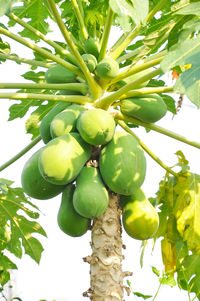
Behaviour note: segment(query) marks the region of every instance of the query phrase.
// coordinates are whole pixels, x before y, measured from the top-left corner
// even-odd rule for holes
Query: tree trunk
[[[122,258],[123,260],[122,251],[121,226],[120,218],[121,210],[119,207],[119,196],[112,193],[110,193],[109,205],[105,213],[99,217],[94,220],[92,230],[92,242],[91,240],[92,255],[86,259],[90,264],[91,287],[87,294],[91,300],[96,301],[123,301],[123,282],[124,274],[126,274],[122,272]]]

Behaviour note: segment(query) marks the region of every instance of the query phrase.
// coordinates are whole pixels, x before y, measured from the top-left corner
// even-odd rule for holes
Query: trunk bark
[[[96,301],[123,301],[123,279],[126,274],[122,272],[122,248],[123,248],[121,236],[121,222],[120,220],[121,210],[119,206],[119,196],[112,193],[110,193],[109,205],[105,213],[99,217],[94,220],[92,228],[92,242],[91,240],[92,255],[84,260],[90,263],[90,267],[91,287],[87,293],[91,300]]]

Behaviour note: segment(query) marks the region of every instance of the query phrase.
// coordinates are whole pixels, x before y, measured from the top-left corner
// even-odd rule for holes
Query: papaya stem
[[[130,31],[122,34],[120,37],[111,48],[109,52],[111,53],[112,52],[115,50],[116,50],[116,49],[126,38],[131,32],[135,26],[136,25],[133,25]]]
[[[39,100],[56,101],[69,102],[83,104],[91,103],[93,101],[90,97],[79,95],[56,95],[48,94],[30,93],[0,93],[0,99],[6,99],[25,100],[30,100],[34,99]]]
[[[55,62],[63,66],[76,74],[81,77],[84,78],[84,76],[79,68],[67,62],[63,59],[42,48],[23,38],[11,32],[0,26],[0,33],[1,33],[20,43],[29,48],[39,53]]]
[[[200,143],[195,141],[193,141],[179,134],[166,129],[157,125],[150,123],[146,123],[132,117],[129,117],[123,114],[117,112],[115,116],[115,119],[118,120],[124,120],[122,121],[133,123],[133,124],[141,126],[165,135],[172,138],[182,142],[189,145],[197,148],[200,149]]]
[[[141,27],[141,25],[137,25],[134,29],[126,38],[114,51],[109,54],[109,56],[113,58],[113,59],[117,59],[120,55],[127,47],[135,37],[139,34]]]
[[[24,148],[17,154],[2,165],[0,167],[0,171],[4,170],[5,169],[15,162],[19,159],[31,149],[42,139],[40,135],[38,136],[29,144]]]
[[[102,38],[100,43],[101,45],[100,53],[99,54],[98,61],[100,61],[105,57],[107,49],[108,41],[112,24],[112,20],[113,20],[114,13],[110,7],[109,8],[107,14],[106,23],[104,29]]]
[[[158,68],[157,70],[151,71],[147,74],[140,78],[128,84],[127,84],[118,90],[107,95],[101,98],[95,102],[95,106],[101,108],[108,109],[110,105],[111,106],[113,102],[117,101],[121,96],[125,94],[129,91],[135,88],[142,83],[162,73],[162,72],[161,68]]]
[[[141,49],[142,49],[146,46],[143,46],[138,48],[136,49],[135,49],[132,51],[121,56],[116,59],[116,61],[120,64],[122,62],[132,58],[139,53],[140,53]]]
[[[140,145],[147,154],[155,161],[163,168],[171,174],[175,176],[176,177],[178,177],[178,174],[175,172],[169,167],[159,158],[149,149],[137,135],[133,132],[132,131],[125,122],[121,120],[117,120],[117,122],[123,129],[134,137],[138,141]]]
[[[80,67],[83,72],[88,83],[93,97],[96,99],[98,98],[101,91],[99,90],[101,90],[97,83],[96,83],[80,54],[78,50],[71,37],[71,34],[67,29],[58,11],[55,3],[54,0],[48,0],[54,14],[54,16],[62,34],[68,44],[69,47],[76,58]]]
[[[57,43],[49,39],[43,34],[38,30],[37,30],[32,26],[29,24],[25,22],[14,14],[10,12],[8,16],[13,20],[19,24],[23,27],[27,29],[32,32],[38,37],[51,46],[55,49],[59,51],[60,53],[64,55],[71,61],[75,64],[77,64],[77,62],[75,58],[72,54]]]
[[[52,65],[52,63],[46,63],[41,61],[33,60],[28,59],[19,57],[15,55],[6,54],[0,53],[0,59],[11,60],[16,62],[17,63],[23,63],[34,66],[46,68],[50,68]]]
[[[120,99],[123,99],[131,97],[136,97],[147,94],[162,93],[175,93],[173,89],[173,86],[167,86],[169,87],[164,86],[166,87],[147,87],[136,90],[132,90],[127,92],[126,94],[121,96]]]
[[[79,24],[80,29],[84,40],[86,40],[88,38],[88,34],[84,23],[84,19],[83,18],[77,2],[76,0],[71,0],[75,13],[77,20]]]
[[[88,86],[86,84],[80,83],[73,83],[61,84],[57,84],[35,83],[0,83],[0,89],[44,89],[59,90],[63,90],[76,91],[86,94],[88,90]]]
[[[144,62],[140,64],[138,64],[131,68],[130,67],[118,74],[111,82],[111,84],[130,76],[144,70],[149,69],[149,68],[157,65],[163,60],[164,56],[164,55],[162,56],[157,58],[150,61]]]

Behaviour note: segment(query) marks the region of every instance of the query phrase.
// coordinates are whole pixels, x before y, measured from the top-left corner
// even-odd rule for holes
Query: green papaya
[[[68,184],[62,194],[62,197],[60,207],[57,215],[57,219],[58,225],[61,230],[68,235],[73,237],[77,237],[81,236],[86,233],[88,229],[90,224],[90,220],[89,219],[79,215],[74,208],[73,203],[73,195],[75,187],[76,186],[72,184]]]
[[[95,70],[97,74],[100,79],[111,79],[116,77],[119,71],[119,66],[118,62],[113,59],[110,57],[106,58],[105,58],[98,63]]]
[[[87,54],[91,54],[95,56],[98,60],[98,58],[100,51],[100,46],[99,41],[91,37],[89,37],[85,42],[84,47]]]
[[[48,69],[45,74],[45,78],[47,83],[71,83],[76,82],[76,79],[77,75],[73,73],[73,72],[58,64],[56,64]]]
[[[77,104],[73,104],[69,106],[66,109],[59,113],[55,116],[51,123],[50,128],[51,137],[53,138],[67,134],[67,133],[76,131],[76,124],[78,117],[79,116],[81,112],[85,110],[83,106]]]
[[[167,111],[167,107],[164,101],[160,95],[156,94],[148,94],[138,97],[128,98],[121,101],[121,106],[120,104],[121,112],[124,114],[128,116],[136,118],[144,122],[151,123],[153,123],[159,120],[165,115]]]
[[[109,196],[107,191],[103,183],[99,172],[97,168],[90,166],[85,166],[81,171],[76,181],[76,188],[74,192],[73,199],[73,204],[75,209],[80,215],[88,218],[92,218],[97,217],[104,213],[108,205],[109,200]]]
[[[88,143],[92,145],[103,145],[109,142],[112,138],[114,134],[115,130],[115,122],[112,116],[107,111],[100,109],[90,109],[92,110],[88,110],[81,113],[77,121],[77,128],[82,138]]]
[[[127,133],[122,131],[117,131],[114,136],[112,140],[103,148],[100,154],[99,165],[101,174],[103,179],[106,184],[113,192],[124,195],[130,195],[136,191],[142,184],[145,178],[146,170],[146,160],[142,149],[137,141],[134,137]]]
[[[31,197],[40,200],[49,199],[59,194],[64,190],[65,186],[60,186],[50,183],[43,178],[39,170],[38,163],[39,158],[41,151],[41,149],[35,153],[31,156],[25,164],[22,171],[21,177],[21,181],[22,187],[25,193]]]
[[[82,57],[88,68],[90,72],[93,72],[95,69],[97,64],[97,60],[95,56],[91,54],[83,54]]]
[[[60,112],[68,107],[72,103],[63,102],[59,102],[61,103],[56,104],[56,106],[52,108],[42,120],[40,126],[40,134],[44,143],[46,144],[47,143],[52,139],[50,132],[50,125],[54,117]]]
[[[158,228],[159,224],[159,218],[158,214],[156,210],[149,201],[146,197],[142,189],[138,189],[135,193],[130,196],[123,197],[125,202],[123,209],[122,218],[123,226],[125,230],[128,235],[135,239],[141,240],[145,240],[151,238],[156,232]]]
[[[56,138],[47,143],[45,147],[41,151],[39,159],[39,169],[42,175],[45,179],[51,183],[58,185],[65,185],[71,182],[76,178],[86,162],[90,158],[91,152],[91,147],[82,139],[78,133],[70,133]]]

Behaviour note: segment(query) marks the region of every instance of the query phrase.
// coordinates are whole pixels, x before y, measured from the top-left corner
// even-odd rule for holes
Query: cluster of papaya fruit
[[[91,109],[87,110],[84,106],[75,104],[58,103],[42,120],[40,128],[41,135],[46,145],[33,154],[31,158],[27,161],[22,171],[21,180],[24,191],[30,196],[37,199],[48,199],[62,193],[62,198],[61,205],[58,212],[58,224],[62,231],[71,236],[81,236],[89,229],[91,219],[99,216],[105,212],[109,202],[109,191],[122,195],[123,211],[123,224],[127,233],[133,237],[139,239],[145,239],[152,236],[158,223],[158,219],[154,207],[145,199],[143,193],[135,194],[142,184],[145,178],[146,168],[146,161],[144,153],[136,139],[132,136],[124,131],[115,131],[116,127],[114,119],[109,112],[101,109]],[[147,226],[136,235],[133,231],[139,219]],[[138,201],[138,206],[139,210],[131,209],[131,203],[136,204],[136,198]],[[137,212],[137,218],[133,216]],[[153,226],[150,226],[153,221]]]
[[[54,106],[42,120],[40,127],[40,134],[45,145],[35,153],[31,157],[26,163],[22,171],[21,180],[22,186],[26,194],[36,199],[50,199],[62,193],[61,205],[58,212],[57,221],[61,230],[72,237],[80,236],[87,232],[90,227],[92,219],[97,217],[104,213],[109,203],[109,193],[113,192],[121,196],[121,200],[123,225],[126,232],[133,238],[143,240],[152,237],[158,227],[159,222],[158,215],[155,209],[147,199],[144,193],[140,188],[144,181],[146,172],[146,161],[144,153],[137,140],[131,135],[124,131],[117,131],[115,122],[110,112],[101,109],[93,108],[89,109],[82,105],[60,102]],[[121,110],[124,114],[137,118],[145,122],[154,122],[160,119],[166,112],[166,106],[160,95],[149,95],[145,97],[125,99],[120,102]],[[119,66],[117,62],[111,59],[104,59],[97,63],[100,48],[97,41],[90,38],[85,43],[86,53],[81,55],[91,73],[92,71],[101,79],[110,79],[116,76],[119,70]],[[45,76],[48,83],[76,83],[78,79],[74,73],[60,65],[56,64],[48,69]],[[71,91],[61,91],[58,93],[71,95],[82,93]],[[122,80],[120,85],[124,85]]]

